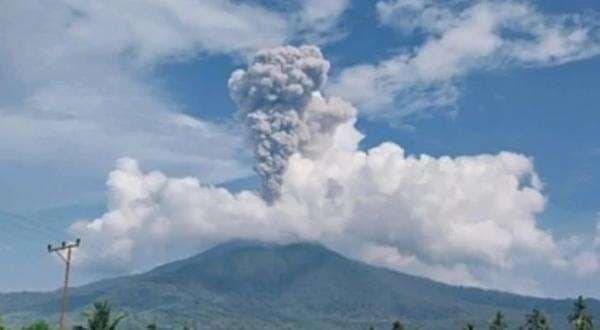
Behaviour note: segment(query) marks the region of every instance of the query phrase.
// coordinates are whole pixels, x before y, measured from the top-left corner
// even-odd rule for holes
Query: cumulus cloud
[[[480,280],[476,279],[469,269],[465,264],[456,264],[449,266],[423,263],[419,258],[411,254],[403,254],[395,246],[379,245],[367,245],[361,249],[359,256],[361,260],[371,264],[387,268],[424,276],[441,282],[481,287],[486,285]]]
[[[97,270],[120,272],[136,270],[203,249],[216,243],[235,238],[242,238],[281,242],[310,240],[322,242],[347,254],[372,263],[431,277],[447,282],[508,289],[515,289],[515,283],[522,284],[518,289],[535,287],[529,278],[508,281],[499,274],[537,263],[561,270],[566,264],[558,245],[549,233],[539,228],[535,216],[544,209],[545,197],[530,158],[510,152],[488,155],[435,158],[427,155],[407,155],[401,146],[387,142],[368,150],[360,150],[358,146],[363,136],[355,127],[356,116],[350,105],[342,100],[325,97],[318,93],[328,66],[316,47],[282,47],[260,52],[245,70],[233,74],[230,84],[243,116],[261,112],[267,129],[280,114],[280,108],[294,113],[295,127],[303,126],[307,133],[301,142],[295,142],[288,153],[280,157],[285,163],[278,173],[278,199],[265,198],[252,191],[233,192],[201,183],[202,179],[191,177],[171,178],[160,172],[144,172],[134,159],[122,159],[108,178],[109,211],[98,219],[78,222],[70,230],[85,239],[88,247],[79,258],[81,265]],[[281,126],[275,124],[262,139],[271,139]],[[260,144],[253,129],[250,125],[253,141]],[[273,151],[266,147],[265,154],[272,155]],[[257,157],[258,164],[266,160]]]
[[[403,34],[418,33],[423,35],[425,41],[413,49],[402,49],[393,56],[375,63],[360,64],[346,68],[334,79],[328,90],[349,100],[367,114],[375,116],[388,115],[403,117],[424,109],[452,108],[457,98],[457,80],[472,72],[486,70],[494,70],[508,67],[556,65],[579,59],[595,56],[600,52],[600,35],[598,21],[592,14],[584,15],[577,14],[553,15],[543,13],[533,6],[523,2],[511,1],[452,1],[444,2],[429,0],[388,0],[377,3],[377,12],[381,23],[393,27]],[[395,108],[400,110],[391,110],[393,104],[403,105]]]
[[[600,221],[598,221],[595,229],[591,234],[585,235],[573,235],[560,241],[559,243],[564,254],[571,256],[572,270],[579,278],[588,279],[597,275],[600,271]]]

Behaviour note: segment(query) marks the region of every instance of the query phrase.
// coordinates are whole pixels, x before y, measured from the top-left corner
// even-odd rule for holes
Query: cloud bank
[[[161,64],[182,61],[207,55],[227,55],[241,59],[261,48],[279,45],[290,39],[301,39],[305,34],[319,40],[325,29],[335,29],[337,19],[348,5],[346,1],[334,1],[324,8],[317,2],[303,4],[296,10],[287,13],[277,12],[255,4],[243,4],[238,1],[202,0],[164,1],[112,0],[99,2],[62,0],[49,2],[23,0],[5,4],[0,15],[0,86],[3,92],[0,96],[0,171],[7,173],[2,184],[14,188],[1,196],[0,208],[31,211],[32,207],[42,208],[81,203],[96,202],[104,175],[119,157],[130,156],[172,173],[203,173],[209,182],[220,182],[249,175],[238,132],[225,124],[217,124],[183,113],[183,106],[158,90],[154,68]],[[39,181],[47,182],[47,188],[40,188]]]
[[[360,150],[358,145],[363,136],[355,127],[356,112],[348,102],[319,94],[329,65],[315,46],[281,47],[260,51],[245,70],[234,72],[230,80],[231,92],[238,103],[257,155],[257,170],[270,190],[265,198],[253,191],[231,192],[225,189],[203,184],[200,177],[171,178],[158,171],[144,172],[133,158],[120,160],[108,179],[109,211],[97,219],[78,222],[70,230],[83,238],[87,247],[78,260],[82,266],[96,271],[125,272],[137,270],[198,251],[220,242],[235,238],[285,242],[304,240],[319,241],[344,253],[372,263],[431,277],[446,282],[540,293],[534,280],[515,271],[535,265],[561,271],[570,263],[562,257],[561,245],[549,233],[538,226],[535,216],[544,210],[545,198],[531,158],[510,152],[488,155],[435,158],[427,155],[409,155],[397,144],[385,143],[368,150]]]
[[[506,68],[555,65],[598,55],[600,51],[600,28],[596,13],[555,15],[542,13],[534,6],[522,1],[445,1],[423,0],[386,0],[377,2],[377,13],[381,24],[392,28],[402,35],[416,35],[422,37],[424,41],[413,48],[402,48],[392,56],[374,63],[359,64],[343,69],[328,89],[333,94],[341,96],[353,103],[366,115],[404,117],[414,114],[421,110],[452,108],[461,93],[457,80],[471,73]]]

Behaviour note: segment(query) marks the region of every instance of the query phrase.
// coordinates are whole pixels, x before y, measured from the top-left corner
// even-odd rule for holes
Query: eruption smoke
[[[339,99],[326,100],[321,96],[319,91],[325,83],[330,65],[316,46],[291,47],[286,46],[261,51],[254,57],[246,70],[237,70],[229,78],[229,87],[231,96],[238,105],[242,117],[251,137],[257,162],[254,168],[261,178],[264,198],[269,204],[278,199],[281,193],[282,179],[290,156],[294,153],[313,150],[323,143],[322,137],[331,134],[340,122],[344,122],[356,114],[351,105]]]
[[[531,269],[569,269],[569,265],[552,234],[538,227],[536,217],[544,208],[546,200],[531,158],[510,152],[502,152],[495,155],[446,156],[410,155],[399,145],[389,142],[364,150],[358,148],[362,135],[355,126],[356,110],[342,99],[323,96],[320,91],[325,82],[329,64],[316,47],[305,46],[300,48],[284,47],[260,51],[245,70],[238,70],[230,77],[229,88],[248,130],[257,160],[256,169],[263,181],[263,198],[252,191],[231,192],[224,188],[202,184],[200,179],[192,177],[172,178],[158,171],[144,172],[133,159],[121,159],[107,181],[109,198],[108,211],[98,218],[75,223],[71,228],[72,234],[86,241],[87,250],[78,252],[77,262],[85,269],[113,274],[125,271],[139,271],[231,239],[246,239],[274,242],[317,241],[361,260],[455,284],[483,286],[514,290],[535,289],[527,277],[504,280]],[[579,259],[581,263],[598,254],[590,252]],[[600,270],[590,269],[591,275]]]

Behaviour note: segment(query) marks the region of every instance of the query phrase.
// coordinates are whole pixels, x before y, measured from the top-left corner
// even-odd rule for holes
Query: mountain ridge
[[[157,267],[144,273],[99,281],[70,289],[71,322],[77,322],[83,310],[94,301],[107,299],[130,315],[124,327],[134,329],[145,323],[159,321],[163,327],[184,320],[197,322],[210,329],[365,329],[369,326],[382,327],[399,318],[410,324],[421,325],[428,329],[459,328],[468,321],[483,324],[497,310],[503,310],[511,322],[516,323],[533,308],[539,308],[548,314],[554,324],[566,327],[565,319],[573,300],[530,297],[497,291],[449,285],[383,268],[371,266],[362,262],[349,259],[319,244],[311,243],[274,244],[251,241],[232,241],[214,247],[202,253]],[[10,324],[21,324],[36,318],[55,320],[59,296],[58,291],[44,293],[20,293],[0,294],[0,312]],[[600,317],[600,301],[588,300],[592,314]]]

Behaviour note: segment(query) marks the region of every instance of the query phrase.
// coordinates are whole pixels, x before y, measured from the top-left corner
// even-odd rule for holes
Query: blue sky
[[[386,141],[396,141],[413,154],[452,155],[495,153],[504,150],[519,152],[534,158],[537,170],[545,183],[552,207],[575,216],[586,214],[588,231],[595,226],[598,201],[593,192],[600,190],[600,175],[595,175],[593,170],[600,161],[600,150],[595,140],[600,114],[596,109],[600,99],[595,72],[600,72],[600,60],[591,58],[562,65],[537,68],[516,68],[491,72],[476,73],[461,80],[461,96],[456,104],[424,118],[410,118],[406,120],[374,119],[362,119],[358,126],[367,133],[363,145],[368,148]],[[229,97],[226,84],[230,72],[240,66],[233,58],[218,56],[183,63],[168,64],[159,68],[160,78],[175,99],[183,103],[187,113],[212,120],[229,121],[237,109]],[[344,15],[348,33],[345,38],[322,47],[326,57],[334,63],[333,70],[342,70],[345,66],[378,60],[397,47],[413,47],[421,41],[412,36],[399,36],[389,29],[379,26],[373,3],[363,2],[352,5]],[[544,11],[559,13],[598,10],[600,6],[590,1],[577,1],[566,5],[558,3],[538,4]],[[555,215],[548,213],[548,220],[559,226],[570,219],[557,219]]]
[[[484,2],[472,1],[333,1],[328,6],[317,1],[295,2],[275,6],[268,1],[221,3],[188,1],[178,9],[123,2],[121,10],[139,10],[127,20],[108,8],[85,3],[76,9],[62,3],[41,5],[27,0],[0,14],[0,25],[4,26],[0,49],[0,114],[4,123],[0,132],[1,171],[0,216],[0,259],[13,271],[0,274],[0,291],[55,288],[60,283],[61,265],[44,251],[47,242],[75,236],[68,228],[75,220],[99,218],[108,209],[106,179],[119,157],[137,158],[144,170],[158,170],[168,176],[193,176],[203,183],[218,184],[236,191],[260,186],[252,171],[253,159],[226,84],[233,70],[244,67],[256,50],[284,44],[316,43],[330,63],[329,82],[322,93],[350,100],[358,110],[357,128],[366,136],[359,145],[364,151],[389,140],[403,147],[408,155],[428,154],[434,157],[491,154],[507,151],[529,156],[544,187],[539,190],[547,200],[544,211],[536,215],[537,226],[553,235],[558,247],[578,239],[591,247],[599,220],[600,164],[599,126],[600,32],[597,19],[600,7],[596,1],[518,1],[499,6],[507,13],[486,19],[499,20],[492,33],[502,44],[485,44],[485,28],[460,46],[445,44],[451,53],[437,53],[432,62],[448,55],[448,62],[427,65],[427,69],[414,70],[414,61],[430,42],[442,40],[448,30],[468,25]],[[600,298],[600,286],[588,284],[592,277],[579,276],[571,288],[531,271],[535,289],[530,292],[543,295],[565,295],[568,290],[589,290],[581,293]],[[96,266],[73,276],[77,284],[121,273],[104,271],[112,267]],[[170,251],[159,261],[168,261],[205,248],[185,246]],[[352,90],[351,77],[366,84],[375,75],[373,88]],[[28,26],[40,12],[47,12],[38,29]],[[489,286],[518,291],[505,280]],[[566,40],[544,43],[545,37],[553,33]],[[428,10],[438,16],[435,21],[421,14]],[[515,8],[528,8],[525,21]],[[600,262],[600,252],[584,262]],[[587,31],[583,40],[575,35],[577,30]],[[137,272],[158,262],[142,263]],[[368,74],[354,71],[357,67],[367,67]],[[473,266],[472,274],[478,274],[479,266]],[[423,100],[440,102],[424,105]]]

